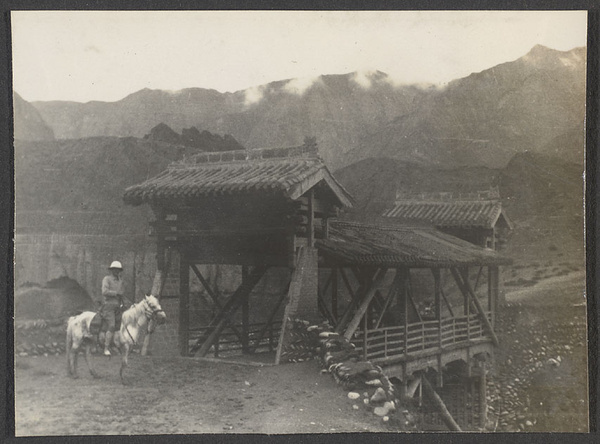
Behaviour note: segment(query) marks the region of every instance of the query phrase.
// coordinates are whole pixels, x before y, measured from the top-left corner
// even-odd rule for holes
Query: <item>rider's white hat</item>
[[[121,262],[117,261],[113,261],[110,266],[109,269],[118,269],[122,270],[123,268]]]

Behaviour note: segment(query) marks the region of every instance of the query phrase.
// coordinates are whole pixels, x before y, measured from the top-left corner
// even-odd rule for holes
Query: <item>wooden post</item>
[[[250,291],[244,298],[242,305],[242,336],[241,340],[242,344],[242,353],[244,354],[248,353],[249,337],[249,301]],[[242,266],[242,285],[247,281],[249,272],[248,270],[248,266]]]
[[[460,427],[456,422],[448,410],[445,404],[439,395],[435,391],[425,376],[423,375],[421,379],[422,382],[420,386],[422,386],[425,392],[439,411],[442,419],[448,428],[452,431],[462,431]]]
[[[208,282],[201,273],[197,266],[191,262],[190,266],[192,270],[203,286],[219,310],[223,310],[223,304],[218,300],[219,294],[217,288],[213,289],[210,286]],[[233,332],[238,338],[242,343],[242,335],[232,324],[230,327]]]
[[[495,346],[499,345],[498,339],[492,326],[484,311],[472,290],[470,285],[468,281],[468,269],[465,268],[463,271],[462,269],[463,279],[456,270],[452,269],[453,275],[457,283],[461,289],[466,298],[470,298],[479,314],[482,322],[487,331],[490,335],[493,342]]]
[[[499,290],[499,270],[498,266],[488,266],[488,286],[489,308],[492,314],[492,326],[495,326],[495,320],[498,308]]]
[[[367,358],[368,338],[368,309],[365,313],[364,317],[362,318],[363,336],[363,358],[366,362]]]
[[[434,278],[434,295],[436,314],[436,319],[438,323],[438,345],[441,349],[442,345],[442,341],[441,318],[442,320],[441,311],[441,287],[440,268],[433,268],[432,271]]]
[[[189,353],[189,264],[188,255],[182,251],[180,253],[180,272],[179,279],[180,283],[179,300],[179,348],[181,356],[187,356]]]
[[[315,234],[314,223],[314,188],[309,190],[308,203],[308,243],[309,247],[313,247],[314,245]]]
[[[402,294],[403,294],[403,303],[404,325],[404,354],[406,358],[408,351],[408,319],[409,321],[408,314],[408,286],[410,269],[406,269],[405,273],[404,286]]]
[[[332,314],[337,324],[338,316],[338,268],[334,266],[331,270],[332,276],[332,291],[331,300],[332,310]]]
[[[350,322],[344,334],[344,337],[349,340],[352,336],[358,327],[361,320],[365,314],[368,308],[370,303],[374,296],[378,288],[382,283],[388,268],[381,268],[377,273],[373,282],[365,296],[360,306],[357,310],[354,316]]]
[[[397,297],[398,289],[403,278],[402,273],[397,269],[394,279],[391,285],[386,298],[380,312],[379,316],[376,321],[373,327],[375,329],[379,328],[384,316],[390,305],[392,300]]]
[[[486,376],[485,361],[479,361],[479,372],[480,376],[479,381],[479,392],[480,422],[480,426],[483,430],[485,428],[487,420],[487,400],[486,393],[487,389]]]
[[[352,293],[349,283],[343,271],[341,276],[345,278],[345,282],[352,297],[352,299],[339,321],[334,332],[341,333],[343,328],[350,319],[352,315],[353,310],[363,297],[373,279],[374,275],[371,270],[366,270],[362,279],[358,273],[357,279],[359,283],[359,287],[355,293]]]
[[[247,281],[242,283],[230,298],[218,315],[211,327],[210,331],[206,336],[199,339],[196,345],[192,349],[192,351],[198,350],[199,356],[205,356],[208,351],[223,330],[227,325],[231,317],[238,310],[247,294],[251,292],[253,288],[260,280],[266,271],[267,267],[255,267],[249,275]]]

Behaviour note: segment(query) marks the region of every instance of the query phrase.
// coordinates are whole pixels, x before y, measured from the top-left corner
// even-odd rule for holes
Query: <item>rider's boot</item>
[[[112,339],[113,334],[111,331],[107,331],[106,333],[105,340],[104,355],[106,356],[110,356],[111,354],[110,350],[109,349]]]

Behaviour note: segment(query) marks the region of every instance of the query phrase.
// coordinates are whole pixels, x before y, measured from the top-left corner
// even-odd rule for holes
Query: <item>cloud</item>
[[[322,83],[321,77],[306,77],[293,79],[288,81],[285,85],[283,89],[287,92],[293,94],[302,95],[316,83]]]
[[[245,105],[249,106],[257,103],[261,101],[264,96],[264,86],[255,86],[244,90],[245,98]]]
[[[375,83],[387,83],[394,86],[394,81],[386,74],[380,71],[367,70],[363,70],[359,71],[356,71],[350,79],[362,87],[368,89]]]

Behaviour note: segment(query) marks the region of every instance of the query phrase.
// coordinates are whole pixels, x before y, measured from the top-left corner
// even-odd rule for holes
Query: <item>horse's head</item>
[[[166,315],[160,304],[158,300],[155,296],[151,295],[145,295],[144,301],[146,304],[147,308],[146,312],[148,317],[155,320],[159,324],[163,324],[166,320]]]

